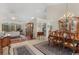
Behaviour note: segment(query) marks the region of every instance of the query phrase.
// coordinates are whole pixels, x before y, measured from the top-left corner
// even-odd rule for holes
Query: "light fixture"
[[[34,19],[34,17],[30,18],[33,19]]]
[[[14,17],[11,17],[12,20],[16,20],[16,17],[12,16]]]
[[[68,2],[66,5],[66,9],[65,14],[60,18],[62,19],[63,18],[74,17],[74,14],[70,12]]]

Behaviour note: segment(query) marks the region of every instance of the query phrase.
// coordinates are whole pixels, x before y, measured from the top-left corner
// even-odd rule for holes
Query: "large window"
[[[21,28],[21,25],[12,23],[3,23],[2,26],[2,31],[9,32],[13,31],[17,31],[17,29]]]

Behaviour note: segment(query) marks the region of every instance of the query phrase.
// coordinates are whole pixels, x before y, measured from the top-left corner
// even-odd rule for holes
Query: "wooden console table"
[[[43,39],[40,37],[44,36],[44,32],[37,32],[37,37],[39,37],[39,39]]]
[[[8,47],[8,54],[10,54],[10,48],[11,40],[9,36],[1,38],[0,39],[0,54],[3,55],[3,49],[4,47]]]

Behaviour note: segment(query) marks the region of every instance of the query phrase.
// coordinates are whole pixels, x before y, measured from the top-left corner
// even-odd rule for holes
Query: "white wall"
[[[58,4],[54,5],[48,6],[47,13],[47,20],[48,18],[49,22],[50,20],[53,25],[53,30],[57,30],[58,28],[58,22],[59,18],[63,16],[65,12],[66,6],[66,4]]]
[[[46,19],[38,18],[37,19],[37,32],[41,32],[42,31],[42,27],[41,24],[46,23],[46,34],[45,39],[48,39],[48,34],[50,33],[48,33],[50,29],[49,25],[52,25],[50,23],[52,22]],[[39,27],[39,25],[40,25],[40,26]]]

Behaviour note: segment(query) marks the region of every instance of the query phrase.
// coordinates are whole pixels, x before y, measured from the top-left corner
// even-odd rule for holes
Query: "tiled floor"
[[[10,54],[13,55],[14,54],[13,49],[15,47],[19,47],[25,45],[29,46],[30,49],[37,55],[43,55],[43,53],[42,53],[37,49],[32,45],[34,45],[47,40],[43,39],[39,39],[41,40],[37,39],[32,39],[34,40],[28,40],[23,42],[11,44]],[[8,52],[7,51],[7,47],[5,47],[4,50],[4,54],[5,56]]]

